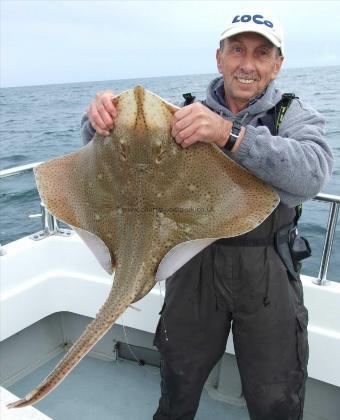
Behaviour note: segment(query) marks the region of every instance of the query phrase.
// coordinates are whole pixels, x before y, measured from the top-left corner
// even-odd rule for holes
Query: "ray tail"
[[[6,406],[9,408],[18,408],[28,406],[34,404],[43,398],[60,384],[71,371],[80,361],[95,345],[111,327],[116,320],[134,300],[136,293],[132,288],[128,290],[128,281],[129,275],[120,271],[117,266],[117,269],[112,288],[107,299],[92,322],[88,325],[83,333],[73,345],[51,373],[45,379],[42,383],[35,388],[22,399],[11,403]]]

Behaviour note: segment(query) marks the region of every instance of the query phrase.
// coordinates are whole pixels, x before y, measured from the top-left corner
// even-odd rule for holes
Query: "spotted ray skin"
[[[53,390],[92,348],[130,304],[142,298],[155,285],[157,268],[162,260],[171,268],[176,259],[196,240],[210,238],[210,242],[219,238],[237,236],[252,230],[265,220],[279,203],[278,196],[269,187],[228,158],[216,145],[199,143],[184,149],[177,145],[171,135],[170,123],[173,113],[179,109],[138,85],[132,90],[125,91],[113,100],[118,114],[114,128],[108,137],[96,135],[91,142],[74,153],[46,162],[35,169],[36,181],[41,198],[51,213],[77,230],[92,232],[110,257],[109,272],[115,271],[110,294],[94,319],[47,378],[23,399],[10,404],[9,408],[22,407],[36,403]],[[200,248],[207,246],[208,242],[198,242]],[[176,256],[178,245],[182,246]]]

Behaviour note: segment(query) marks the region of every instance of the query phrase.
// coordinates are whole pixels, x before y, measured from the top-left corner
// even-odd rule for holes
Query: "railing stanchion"
[[[339,210],[339,204],[335,202],[330,203],[330,208],[328,221],[326,234],[322,256],[320,266],[319,274],[317,279],[313,280],[314,283],[320,285],[325,285],[327,281],[327,275],[331,253],[334,239],[337,221]]]

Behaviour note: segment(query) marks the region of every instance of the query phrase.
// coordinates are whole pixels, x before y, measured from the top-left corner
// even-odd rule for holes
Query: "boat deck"
[[[135,362],[125,359],[119,359],[114,362],[105,361],[87,356],[80,363],[50,395],[34,405],[39,411],[54,420],[151,420],[157,407],[160,394],[160,376],[158,368],[148,365],[140,366]],[[249,420],[249,416],[246,408],[233,406],[210,398],[208,392],[204,390],[195,420],[205,420],[209,418],[228,420]],[[52,370],[58,361],[65,354],[60,354],[11,386],[6,388],[16,395],[22,397],[44,379]]]

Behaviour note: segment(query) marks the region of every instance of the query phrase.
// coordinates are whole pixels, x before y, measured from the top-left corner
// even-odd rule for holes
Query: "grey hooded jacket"
[[[313,197],[319,193],[331,175],[333,163],[333,156],[324,138],[324,120],[318,112],[297,99],[293,100],[284,117],[277,136],[272,135],[267,127],[260,125],[258,120],[262,117],[281,100],[282,93],[276,86],[274,82],[270,83],[263,94],[255,100],[250,102],[249,106],[235,115],[228,109],[224,101],[224,88],[223,79],[220,77],[211,81],[207,89],[206,105],[223,117],[232,120],[242,120],[246,129],[244,138],[235,154],[225,152],[231,158],[255,175],[273,187],[279,195],[281,202],[289,207],[293,207]],[[91,140],[95,131],[85,115],[81,123],[82,138],[85,144]]]

